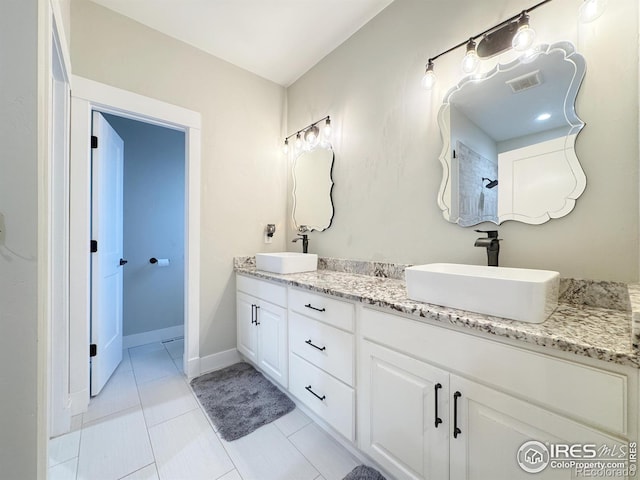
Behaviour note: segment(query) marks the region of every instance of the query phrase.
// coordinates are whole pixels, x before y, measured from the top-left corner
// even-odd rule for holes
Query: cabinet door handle
[[[256,305],[254,304],[252,304],[251,307],[251,323],[254,324],[256,322],[255,317],[255,309]]]
[[[309,339],[305,341],[305,343],[321,351],[325,351],[326,350],[326,346],[320,347],[314,344],[313,344],[311,339]]]
[[[454,398],[454,426],[453,435],[456,439],[458,435],[462,433],[461,429],[458,426],[458,399],[463,395],[458,391],[456,391],[453,396]]]
[[[321,401],[323,401],[326,399],[326,395],[320,396],[313,391],[311,385],[308,386],[306,386],[305,389]]]
[[[260,307],[261,306],[257,305],[255,307],[255,326],[260,325],[260,322],[258,320],[258,310]]]
[[[327,310],[324,307],[320,309],[313,306],[310,303],[305,305],[306,308],[309,308],[319,312],[324,312]]]
[[[438,428],[439,424],[443,423],[442,419],[440,417],[439,419],[438,410],[438,390],[442,388],[442,387],[441,383],[436,383],[434,387],[435,395],[435,428]]]

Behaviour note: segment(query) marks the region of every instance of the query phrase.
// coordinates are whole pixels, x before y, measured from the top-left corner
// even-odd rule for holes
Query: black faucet
[[[485,230],[475,230],[476,232],[481,233],[485,233],[489,236],[476,239],[474,246],[477,247],[486,247],[487,251],[488,266],[498,266],[498,259],[500,247],[500,239],[498,239],[498,230],[483,231]]]
[[[300,240],[302,240],[303,248],[303,253],[308,253],[308,242],[309,244],[308,235],[306,234],[298,234],[298,238],[293,239],[292,242],[294,243]]]

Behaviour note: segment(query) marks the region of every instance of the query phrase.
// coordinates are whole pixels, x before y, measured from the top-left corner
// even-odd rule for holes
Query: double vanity
[[[236,259],[238,351],[300,402],[331,434],[367,455],[396,479],[510,479],[527,477],[516,460],[519,447],[528,440],[558,444],[587,443],[625,451],[638,437],[639,356],[632,342],[632,317],[626,285],[544,278],[538,293],[548,302],[560,301],[543,323],[516,321],[408,299],[404,265],[318,258],[318,271],[282,274],[256,269],[254,257]],[[572,478],[572,470],[546,470],[538,475],[542,478]]]

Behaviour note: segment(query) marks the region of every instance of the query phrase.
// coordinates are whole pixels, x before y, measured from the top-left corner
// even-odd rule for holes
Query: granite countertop
[[[258,270],[249,262],[236,262],[235,272],[345,299],[412,315],[418,320],[422,318],[554,349],[628,366],[640,367],[640,355],[634,346],[636,335],[632,333],[632,309],[635,310],[634,301],[629,309],[619,309],[573,304],[562,300],[552,315],[542,324],[525,323],[414,301],[407,298],[404,279],[324,269],[311,272],[292,274],[276,274]]]

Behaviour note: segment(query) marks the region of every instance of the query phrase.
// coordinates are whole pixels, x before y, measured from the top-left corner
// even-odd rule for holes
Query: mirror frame
[[[566,193],[564,206],[560,209],[555,211],[548,211],[537,217],[533,217],[513,212],[509,212],[499,216],[497,221],[480,219],[474,223],[470,221],[460,222],[461,218],[452,219],[450,213],[451,206],[445,202],[447,191],[451,189],[450,181],[451,175],[451,133],[450,122],[446,121],[450,110],[451,97],[467,84],[487,80],[500,73],[508,71],[518,66],[522,62],[519,58],[504,64],[500,63],[484,74],[467,76],[449,90],[445,96],[438,114],[438,119],[443,145],[439,158],[443,169],[443,175],[438,195],[438,205],[442,211],[443,216],[447,221],[464,226],[473,226],[487,221],[498,225],[508,220],[514,220],[530,224],[542,224],[553,218],[563,217],[572,211],[578,198],[586,188],[586,177],[575,151],[575,140],[585,124],[578,116],[575,110],[577,95],[586,72],[586,63],[584,57],[578,53],[572,43],[565,41],[550,45],[544,44],[538,45],[535,49],[535,55],[547,54],[557,51],[564,52],[563,60],[574,65],[574,73],[564,99],[564,112],[569,130],[565,139],[565,158],[575,180],[575,186],[572,191]]]
[[[332,195],[334,186],[333,175],[333,169],[335,161],[335,152],[332,146],[329,142],[320,142],[311,148],[303,150],[295,157],[292,168],[293,186],[292,194],[293,202],[291,216],[294,226],[297,231],[323,231],[329,228],[332,224],[335,213],[335,208]],[[331,158],[329,170],[328,200],[331,206],[331,214],[327,224],[325,225],[320,225],[298,224],[295,215],[297,203],[296,192],[298,185],[295,172],[297,164],[302,155],[312,152],[318,149],[330,150],[331,154]]]

